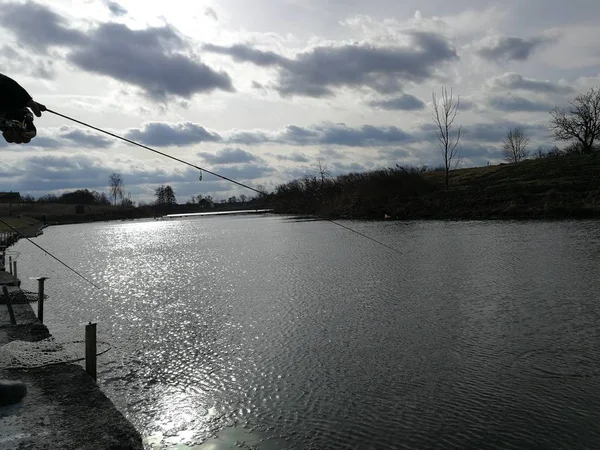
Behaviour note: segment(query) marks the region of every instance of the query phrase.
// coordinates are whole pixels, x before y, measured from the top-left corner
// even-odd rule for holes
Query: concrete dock
[[[0,380],[12,380],[25,382],[28,394],[18,403],[0,407],[0,450],[32,449],[93,449],[130,450],[143,449],[141,436],[103,393],[89,374],[80,365],[66,363],[31,369],[0,369]],[[30,303],[13,304],[17,325],[11,324],[6,303],[2,301],[0,305],[0,347],[15,340],[28,341],[38,341],[50,336],[48,328],[39,322]],[[0,271],[0,290],[2,282],[13,291],[20,289],[18,281],[9,273]]]

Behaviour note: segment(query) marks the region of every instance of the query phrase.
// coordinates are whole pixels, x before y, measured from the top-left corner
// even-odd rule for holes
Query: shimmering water
[[[404,252],[401,256],[332,224],[268,216],[245,216],[106,223],[52,227],[35,241],[109,291],[104,296],[25,241],[19,243],[19,272],[26,288],[36,289],[28,276],[49,275],[46,321],[55,334],[96,320],[101,335],[114,349],[99,358],[99,385],[145,437],[148,448],[225,448],[292,449],[367,448],[600,448],[600,222],[439,222],[381,223],[343,222]]]

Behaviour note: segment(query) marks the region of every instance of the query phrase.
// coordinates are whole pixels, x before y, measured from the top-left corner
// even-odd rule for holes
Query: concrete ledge
[[[143,449],[141,437],[130,422],[115,408],[111,401],[102,393],[94,381],[81,367],[74,365],[57,365],[26,371],[0,371],[1,378],[22,381],[27,385],[28,392],[21,403],[0,408],[0,426],[2,433],[0,440],[0,449],[82,449],[139,450]]]
[[[0,379],[23,381],[27,387],[27,394],[20,403],[0,407],[0,450],[30,449],[129,450],[143,450],[142,438],[130,422],[120,413],[81,366],[74,364],[59,364],[36,369],[20,370],[0,370]],[[30,304],[17,304],[14,308],[17,319],[17,325],[10,324],[6,305],[0,305],[0,346],[15,340],[38,341],[49,336],[48,328],[38,321]]]

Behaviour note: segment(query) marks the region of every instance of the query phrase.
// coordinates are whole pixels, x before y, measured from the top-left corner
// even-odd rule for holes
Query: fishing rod
[[[262,195],[266,195],[266,193],[250,186],[227,177],[211,171],[189,162],[159,151],[139,143],[102,129],[46,108],[46,111],[74,122],[134,145],[161,155],[197,169],[211,174],[217,177]],[[33,241],[18,230],[0,218],[0,222],[10,229],[54,259],[81,278],[103,293],[108,295],[103,289],[76,270]],[[365,238],[382,246],[398,254],[402,254],[402,252],[395,248],[361,232],[335,221],[316,214],[311,214],[320,219],[331,223]]]
[[[13,231],[17,233],[21,237],[25,239],[51,257],[80,277],[89,283],[97,289],[104,292],[103,289],[87,278],[76,270],[65,263],[55,256],[50,252],[34,242],[29,238],[23,234],[17,229],[13,227],[4,220],[0,218],[0,222]]]
[[[261,195],[266,195],[266,192],[259,190],[248,185],[211,171],[189,162],[160,151],[100,128],[57,112],[50,109],[46,109],[47,112],[51,113],[84,126],[142,148],[161,155],[189,166],[235,184],[255,192]],[[322,220],[329,222],[374,242],[398,254],[402,255],[401,251],[359,231],[353,229],[338,222],[316,214],[311,214]]]

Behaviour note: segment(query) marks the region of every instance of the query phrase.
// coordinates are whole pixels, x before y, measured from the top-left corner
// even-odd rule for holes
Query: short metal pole
[[[13,272],[13,267],[12,260],[12,256],[9,256],[9,272],[12,276]]]
[[[38,280],[38,319],[43,325],[44,311],[44,283],[47,278],[48,277],[39,277]]]
[[[17,261],[13,261],[14,268],[13,270],[13,274],[15,278],[18,278],[17,271]]]
[[[86,327],[85,332],[85,351],[86,371],[96,382],[97,378],[97,354],[96,347],[97,349],[96,336],[96,324],[89,323]]]
[[[3,295],[4,295],[7,306],[8,311],[9,313],[11,324],[16,325],[16,320],[13,309],[12,305],[8,291],[8,289],[6,286],[2,286]]]

